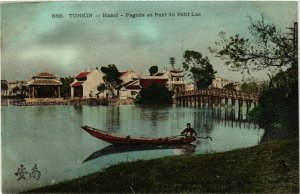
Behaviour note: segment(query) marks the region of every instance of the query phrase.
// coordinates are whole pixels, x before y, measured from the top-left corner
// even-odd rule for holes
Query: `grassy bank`
[[[184,156],[175,156],[143,161],[139,161],[128,163],[124,163],[110,167],[101,172],[70,181],[65,182],[50,186],[45,187],[30,191],[35,193],[50,192],[80,192],[84,193],[91,192],[107,192],[120,193],[125,192],[129,193],[138,192],[166,192],[170,193],[179,192],[192,192],[196,193],[209,192],[245,192],[298,193],[299,189],[299,161],[298,140],[287,140],[283,141],[276,141],[268,144],[264,144],[249,148],[242,149],[221,153],[204,155]]]

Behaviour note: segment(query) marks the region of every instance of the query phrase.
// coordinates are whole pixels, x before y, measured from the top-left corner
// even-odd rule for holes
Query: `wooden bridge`
[[[201,107],[201,105],[205,106],[206,104],[209,106],[216,105],[220,105],[223,99],[225,100],[225,103],[228,108],[228,102],[230,99],[232,107],[233,105],[234,107],[237,100],[239,108],[239,109],[243,106],[243,102],[245,102],[247,107],[247,112],[251,106],[252,102],[256,108],[257,105],[259,100],[259,93],[251,93],[239,91],[222,89],[203,89],[201,90],[194,90],[177,93],[175,97],[176,103],[176,105]]]

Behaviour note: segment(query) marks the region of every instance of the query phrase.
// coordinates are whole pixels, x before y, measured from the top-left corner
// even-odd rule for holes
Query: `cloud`
[[[168,66],[168,60],[171,56],[176,57],[177,65],[180,66],[182,50],[182,40],[184,50],[188,49],[198,51],[209,56],[220,75],[234,75],[226,71],[222,61],[215,59],[207,51],[207,47],[212,45],[217,39],[218,32],[222,30],[231,34],[247,32],[248,20],[246,16],[266,12],[267,17],[280,22],[280,27],[289,27],[289,22],[293,17],[296,3],[229,2],[95,2],[91,3],[71,2],[30,3],[15,3],[2,6],[1,18],[2,24],[1,28],[2,36],[2,77],[9,80],[16,79],[16,73],[19,79],[27,79],[32,75],[47,68],[60,76],[71,76],[84,68],[104,65],[113,63],[122,69],[131,67],[136,70],[147,74],[150,65],[158,65],[162,68]],[[51,13],[72,13],[91,12],[100,14],[104,12],[118,13],[161,12],[177,12],[180,11],[200,11],[203,15],[198,18],[185,17],[167,18],[114,18],[72,19],[68,18],[60,19],[51,19]]]

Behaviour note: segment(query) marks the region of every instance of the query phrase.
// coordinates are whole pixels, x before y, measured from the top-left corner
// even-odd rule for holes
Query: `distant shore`
[[[292,140],[284,140],[263,144],[248,148],[239,149],[222,153],[202,155],[187,155],[166,157],[162,158],[143,161],[127,162],[112,166],[102,171],[83,177],[49,186],[31,190],[25,192],[34,193],[50,193],[54,192],[73,193],[85,193],[89,192],[108,193],[155,193],[159,192],[168,193],[202,193],[245,192],[292,193],[299,193],[299,138]]]
[[[113,99],[99,98],[101,99],[95,98],[66,98],[68,99],[60,98],[48,98],[27,100],[24,98],[10,98],[6,97],[1,99],[1,105],[4,106],[12,105],[19,106],[32,106],[53,105],[106,105],[110,104],[115,105],[129,105],[134,104],[134,100],[132,99]]]

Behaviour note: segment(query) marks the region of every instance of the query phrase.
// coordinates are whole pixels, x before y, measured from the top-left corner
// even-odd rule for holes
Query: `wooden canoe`
[[[118,134],[105,131],[91,127],[87,126],[82,126],[83,129],[87,132],[94,137],[102,140],[112,144],[125,145],[178,145],[189,144],[195,141],[196,141],[196,137],[180,137],[176,136],[172,137],[156,138],[136,137],[127,136],[123,135],[123,136]]]

